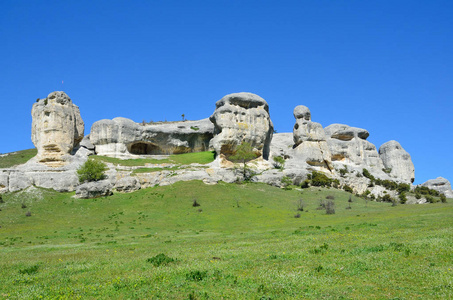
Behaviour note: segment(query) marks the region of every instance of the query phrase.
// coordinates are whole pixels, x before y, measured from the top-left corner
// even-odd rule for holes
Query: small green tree
[[[98,181],[103,179],[106,177],[104,173],[107,169],[107,166],[102,161],[98,161],[93,159],[88,159],[77,171],[78,176],[81,183],[85,182]]]
[[[242,162],[243,166],[242,171],[245,182],[246,181],[250,180],[253,175],[251,173],[246,163],[251,160],[256,158],[257,156],[253,149],[252,145],[250,143],[243,141],[236,149],[234,155],[230,156],[229,159],[234,162]]]
[[[440,199],[442,203],[446,203],[447,202],[447,198],[446,198],[445,194],[441,193],[440,195]]]
[[[281,156],[277,156],[273,157],[274,162],[273,164],[276,169],[280,169],[282,170],[284,169],[285,159]]]

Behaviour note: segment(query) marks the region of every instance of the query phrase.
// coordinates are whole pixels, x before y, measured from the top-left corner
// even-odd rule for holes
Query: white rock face
[[[209,142],[213,135],[213,124],[207,119],[196,121],[173,122],[142,125],[125,118],[116,118],[112,120],[101,120],[94,123],[91,129],[90,136],[90,141],[98,155],[103,155],[119,157],[134,155],[145,155],[174,154],[205,151],[209,150]]]
[[[91,198],[95,198],[99,197],[108,196],[112,194],[112,185],[109,181],[105,180],[100,181],[84,183],[76,187],[76,197],[86,199]]]
[[[37,157],[39,162],[52,167],[59,167],[66,164],[66,160],[65,155],[69,155],[84,137],[84,123],[80,115],[79,109],[64,92],[52,92],[45,99],[41,99],[33,105],[32,112],[32,140],[38,151]]]
[[[331,158],[331,154],[328,147],[324,130],[321,124],[311,121],[311,115],[310,111],[306,106],[300,105],[295,108],[293,113],[296,120],[293,130],[293,138],[296,155],[299,155],[307,163],[312,166],[316,166],[325,168],[332,171]]]
[[[379,149],[379,154],[384,166],[387,170],[391,170],[389,173],[390,176],[401,180],[408,183],[412,183],[414,180],[414,172],[415,174],[414,166],[412,162],[411,157],[402,147],[397,141],[392,140],[383,144]]]
[[[342,124],[333,124],[326,127],[325,131],[328,137],[328,143],[332,156],[332,161],[337,161],[345,164],[361,166],[371,169],[381,170],[383,166],[375,146],[366,140],[368,138],[369,134],[367,130]]]
[[[453,198],[453,193],[450,182],[446,179],[442,177],[439,177],[435,179],[430,179],[421,185],[437,191],[444,194],[447,198]]]
[[[234,93],[225,96],[216,103],[216,109],[210,119],[214,126],[214,137],[210,143],[220,157],[220,155],[227,157],[234,153],[236,147],[244,141],[250,143],[256,152],[261,155],[264,159],[268,159],[270,143],[272,139],[273,131],[273,125],[271,121],[267,102],[262,98],[257,95],[250,93]]]

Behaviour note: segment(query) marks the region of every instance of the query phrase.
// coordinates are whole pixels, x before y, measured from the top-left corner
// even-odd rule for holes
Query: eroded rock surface
[[[90,182],[84,183],[78,186],[77,185],[75,197],[84,199],[101,197],[106,196],[112,195],[112,189],[113,187],[109,180],[103,180],[102,181]]]
[[[401,180],[408,183],[413,183],[415,174],[414,166],[412,162],[411,157],[402,147],[397,141],[392,140],[383,144],[379,149],[379,154],[385,168],[391,177]]]
[[[206,151],[209,149],[209,142],[213,136],[213,124],[207,119],[196,121],[173,122],[152,124],[141,124],[125,118],[116,118],[112,120],[105,119],[95,122],[91,128],[90,141],[98,155],[105,155],[118,157],[131,155],[148,155],[171,154]]]
[[[294,147],[296,151],[309,165],[314,166],[323,167],[329,170],[332,170],[331,159],[331,154],[328,147],[324,130],[321,124],[311,121],[311,112],[306,106],[300,105],[295,108],[293,113],[296,120],[293,130]]]
[[[325,131],[329,139],[327,140],[332,157],[331,161],[353,166],[359,166],[363,168],[367,168],[371,171],[382,173],[383,165],[375,146],[366,140],[370,134],[367,130],[342,124],[333,124],[326,127]]]
[[[242,92],[230,94],[225,96],[216,103],[216,108],[210,119],[214,126],[214,136],[210,143],[218,154],[227,157],[234,153],[236,147],[243,142],[249,142],[257,154],[261,155],[264,159],[268,159],[270,143],[272,139],[273,131],[273,125],[270,118],[268,104],[264,99],[255,94]]]
[[[40,99],[33,105],[32,112],[32,140],[38,151],[37,158],[39,162],[51,167],[58,167],[64,165],[67,160],[65,156],[70,154],[78,145],[83,138],[84,134],[84,123],[80,115],[79,109],[72,101],[66,93],[58,91],[50,93],[45,99]]]
[[[447,198],[453,198],[453,193],[450,182],[446,179],[442,177],[439,177],[435,179],[430,179],[421,185],[437,191],[444,194]]]

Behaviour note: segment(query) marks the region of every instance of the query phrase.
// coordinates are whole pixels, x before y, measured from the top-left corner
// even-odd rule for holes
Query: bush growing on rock
[[[401,192],[398,197],[399,197],[400,202],[401,204],[405,204],[407,201],[406,193],[405,192]]]
[[[77,171],[78,176],[81,183],[85,182],[98,181],[106,178],[105,173],[107,169],[107,168],[106,164],[101,161],[94,160],[92,159],[88,159]]]
[[[313,171],[309,178],[311,181],[311,185],[314,186],[330,187],[332,185],[333,181],[334,180],[328,177],[324,174],[319,172]]]
[[[274,162],[273,164],[274,168],[283,170],[284,169],[285,159],[281,156],[275,156],[277,157],[273,157]]]
[[[344,191],[351,193],[353,193],[353,189],[348,185],[344,185],[343,188]]]

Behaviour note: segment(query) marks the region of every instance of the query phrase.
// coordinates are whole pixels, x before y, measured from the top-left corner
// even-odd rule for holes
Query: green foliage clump
[[[408,184],[400,183],[397,188],[398,193],[400,193],[400,194],[405,192],[409,192],[410,190],[410,185]]]
[[[353,189],[348,185],[344,185],[343,188],[344,191],[351,193],[353,193]]]
[[[274,168],[282,170],[284,169],[285,159],[281,156],[275,156],[277,157],[273,157],[274,162],[273,164]]]
[[[334,180],[328,177],[324,174],[319,172],[313,171],[311,175],[309,175],[309,178],[312,186],[329,187],[331,187],[332,184]]]
[[[425,195],[425,199],[430,203],[435,203],[439,202],[439,199],[432,197],[434,196],[429,195]]]
[[[107,168],[106,164],[101,161],[94,160],[92,159],[88,159],[77,171],[78,176],[81,183],[85,182],[98,181],[103,179],[106,177],[104,173],[107,169]]]
[[[19,270],[19,273],[22,274],[30,275],[35,274],[38,272],[39,268],[39,264],[36,264],[29,267],[25,267],[25,268]]]
[[[390,174],[392,170],[392,168],[383,168],[382,171],[388,174]]]
[[[388,194],[386,194],[382,197],[382,201],[385,202],[394,202],[394,199]]]
[[[151,263],[156,267],[158,267],[162,265],[166,265],[176,260],[170,257],[169,257],[163,253],[161,253],[153,257],[147,259],[147,262]]]
[[[375,177],[372,175],[370,173],[367,169],[363,169],[362,174],[365,177],[371,180],[371,181],[375,181]]]
[[[405,192],[401,192],[398,196],[401,204],[405,204],[407,201],[406,193]]]
[[[293,182],[291,178],[287,176],[283,176],[281,180],[282,187],[286,190],[291,190],[291,189],[290,185],[291,186]]]
[[[439,196],[439,192],[433,189],[429,189],[428,187],[424,186],[417,186],[415,189],[415,193],[418,193],[422,195]]]
[[[207,277],[207,273],[209,272],[205,271],[193,270],[195,271],[190,271],[190,272],[186,274],[186,280],[191,281],[201,281]]]
[[[345,176],[345,173],[346,175],[349,171],[346,165],[345,164],[344,168],[339,170],[340,175],[343,177]]]

